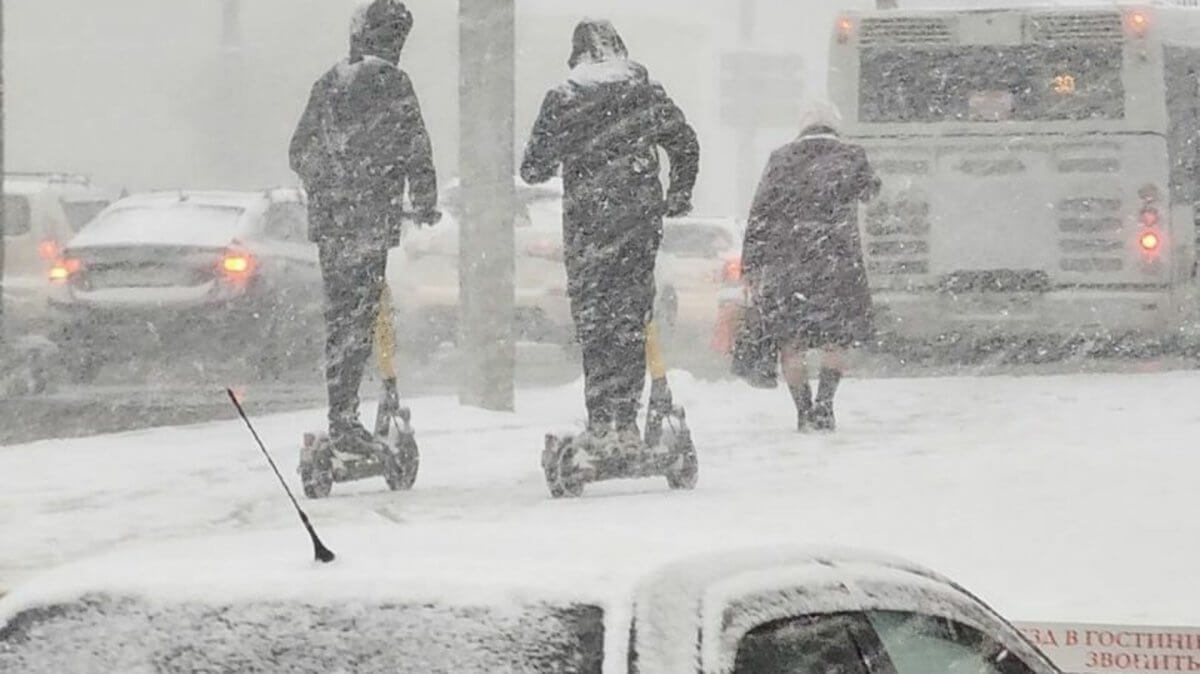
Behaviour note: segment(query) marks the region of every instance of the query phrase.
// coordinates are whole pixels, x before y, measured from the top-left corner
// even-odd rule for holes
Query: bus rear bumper
[[[1181,326],[1181,314],[1170,292],[1166,290],[1073,289],[1035,294],[998,293],[950,295],[933,292],[875,292],[876,329],[879,333],[907,339],[927,339],[950,335],[986,337],[1048,335],[1075,336],[1103,336],[1135,333],[1150,336],[1168,336]]]

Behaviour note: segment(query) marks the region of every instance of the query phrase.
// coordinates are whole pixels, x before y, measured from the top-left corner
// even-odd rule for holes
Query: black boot
[[[812,391],[811,385],[806,381],[799,385],[790,385],[789,389],[795,405],[797,414],[797,429],[802,432],[806,430],[810,422],[813,410]]]
[[[817,431],[830,432],[836,430],[836,422],[833,409],[833,401],[842,376],[840,371],[828,368],[821,368],[818,392],[813,413],[813,426]]]
[[[388,446],[383,440],[373,434],[355,419],[344,419],[330,425],[329,438],[334,451],[340,454],[349,455],[370,459],[378,458],[388,451]]]

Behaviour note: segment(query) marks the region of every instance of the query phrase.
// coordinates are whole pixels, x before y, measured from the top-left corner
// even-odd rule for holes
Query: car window
[[[661,247],[661,252],[681,257],[712,259],[718,257],[734,248],[733,234],[722,228],[709,226],[677,224],[664,226],[664,235]]]
[[[29,233],[31,229],[31,209],[29,201],[26,197],[13,195],[4,195],[4,232],[6,237],[13,237],[22,236]]]
[[[271,206],[266,217],[265,232],[272,238],[285,241],[302,241],[306,239],[307,221],[307,209],[299,203],[278,203]]]
[[[894,667],[896,674],[928,674],[944,672],[948,674],[1032,674],[1032,670],[1016,656],[991,637],[976,629],[947,619],[906,612],[870,612],[868,617],[878,636],[884,650]]]
[[[61,205],[72,231],[77,232],[102,212],[111,203],[106,200],[72,200],[62,199]]]
[[[869,674],[871,661],[864,641],[857,636],[870,629],[860,614],[846,613],[796,617],[767,623],[750,631],[739,644],[734,669],[735,674]]]

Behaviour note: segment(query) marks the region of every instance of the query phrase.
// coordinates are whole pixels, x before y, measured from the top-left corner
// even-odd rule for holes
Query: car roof
[[[271,201],[296,201],[301,198],[299,191],[285,188],[272,189],[274,190],[250,191],[212,190],[166,190],[141,193],[126,197],[118,202],[118,206],[164,206],[176,203],[183,203],[245,208],[249,209]]]
[[[647,579],[668,569],[673,576],[693,584],[707,582],[713,573],[727,573],[740,567],[760,568],[765,561],[819,567],[823,575],[843,572],[848,580],[867,566],[906,569],[934,578],[937,574],[896,558],[845,549],[791,545],[784,541],[765,547],[756,540],[749,548],[706,539],[654,540],[635,531],[599,532],[523,531],[481,523],[435,522],[394,526],[335,527],[320,533],[339,558],[330,566],[313,563],[311,549],[300,527],[212,538],[189,539],[111,553],[52,570],[0,599],[0,625],[25,609],[73,601],[96,593],[151,598],[158,601],[234,602],[276,600],[319,602],[358,599],[369,601],[438,601],[469,604],[561,602],[627,606]]]

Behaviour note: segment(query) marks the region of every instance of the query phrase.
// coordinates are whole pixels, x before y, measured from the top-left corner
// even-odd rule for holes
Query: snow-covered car
[[[141,194],[122,199],[105,210],[70,240],[48,273],[52,283],[51,304],[58,316],[57,340],[64,366],[73,382],[91,381],[103,365],[147,356],[160,350],[173,354],[201,355],[226,361],[242,356],[262,377],[278,374],[295,356],[318,355],[313,345],[320,341],[321,280],[316,249],[307,239],[307,210],[303,194],[297,189],[282,188],[255,192],[176,191]]]
[[[48,326],[47,295],[50,290],[46,275],[65,243],[87,223],[116,199],[116,195],[107,189],[94,185],[87,176],[52,173],[5,173],[3,183],[4,213],[3,282],[5,311],[10,331],[16,333],[42,331]]]
[[[905,561],[858,552],[788,548],[694,550],[673,541],[601,534],[571,545],[556,536],[454,523],[337,529],[326,534],[341,555],[332,565],[318,565],[301,557],[297,530],[167,544],[73,564],[42,576],[0,600],[0,670],[30,674],[96,671],[215,672],[436,672],[702,673],[851,672],[866,674],[934,674],[939,673],[1058,674],[1058,670],[1019,630],[967,591],[938,574]]]

